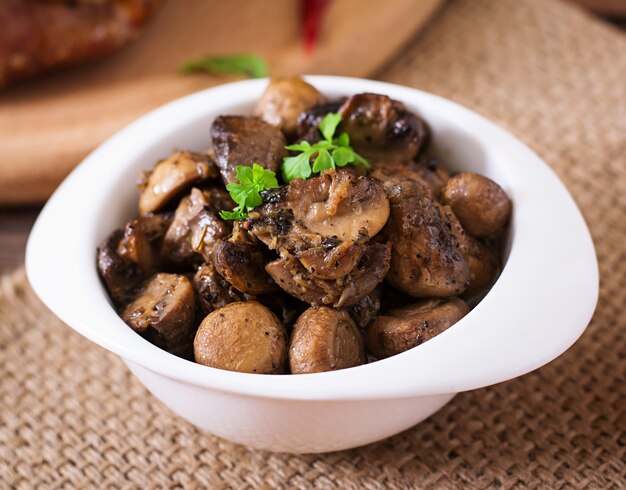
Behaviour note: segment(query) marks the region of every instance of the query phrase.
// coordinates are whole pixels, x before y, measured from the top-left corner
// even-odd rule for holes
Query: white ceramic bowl
[[[130,369],[149,390],[175,412],[200,427],[225,438],[257,448],[298,453],[334,451],[366,444],[395,434],[417,424],[448,402],[457,392],[471,390],[514,378],[542,366],[564,352],[584,331],[594,311],[598,293],[598,269],[592,241],[581,214],[561,182],[538,156],[507,132],[473,112],[440,97],[409,88],[360,79],[314,76],[307,79],[330,98],[366,91],[386,94],[403,102],[429,122],[439,154],[452,169],[480,172],[500,183],[514,202],[505,269],[489,294],[473,311],[447,331],[418,347],[394,357],[363,366],[329,373],[286,376],[256,375],[224,371],[185,361],[157,348],[133,332],[114,312],[96,271],[96,249],[103,239],[135,214],[138,196],[135,187],[136,174],[177,147],[202,150],[210,146],[209,128],[213,119],[220,114],[249,113],[266,86],[267,80],[242,81],[196,93],[163,106],[126,127],[90,154],[56,191],[37,220],[28,243],[26,259],[27,274],[36,293],[51,310],[76,331],[123,358]]]

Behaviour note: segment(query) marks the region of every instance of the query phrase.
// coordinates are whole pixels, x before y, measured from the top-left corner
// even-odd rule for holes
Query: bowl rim
[[[123,153],[170,132],[219,106],[222,111],[244,99],[258,98],[268,79],[248,80],[217,86],[179,98],[144,115],[116,133],[85,158],[52,195],[34,225],[26,249],[26,273],[35,292],[54,314],[82,335],[125,359],[168,378],[218,391],[240,395],[291,400],[359,400],[410,397],[466,391],[511,379],[544,365],[568,349],[584,331],[593,314],[598,296],[598,265],[590,233],[577,206],[557,176],[533,151],[505,130],[476,113],[456,103],[433,94],[394,84],[355,78],[328,76],[305,76],[306,80],[328,95],[374,92],[388,95],[412,107],[438,111],[448,124],[471,128],[472,134],[490,154],[506,157],[506,171],[514,204],[512,224],[514,231],[506,266],[492,290],[469,314],[451,328],[422,345],[398,355],[374,363],[333,372],[284,376],[239,373],[202,366],[176,357],[152,345],[129,329],[113,310],[95,271],[95,248],[87,250],[96,215],[111,198],[100,190],[112,184],[132,160]],[[81,299],[74,302],[67,301],[68,296]]]

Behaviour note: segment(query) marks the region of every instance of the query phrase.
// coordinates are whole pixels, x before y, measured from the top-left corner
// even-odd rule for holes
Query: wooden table
[[[25,247],[28,235],[41,208],[28,208],[6,209],[0,208],[0,274],[10,272],[24,262],[24,257]]]

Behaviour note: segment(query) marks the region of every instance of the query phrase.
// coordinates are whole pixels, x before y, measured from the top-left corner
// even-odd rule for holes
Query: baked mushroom
[[[338,129],[338,134],[342,132],[348,133],[351,145],[356,151],[367,159],[404,162],[413,160],[428,138],[428,129],[424,121],[406,109],[403,104],[384,95],[368,93],[363,93],[350,96],[339,109],[342,119]]]
[[[297,179],[282,188],[265,194],[265,204],[252,212],[247,223],[250,233],[262,241],[271,249],[284,248],[293,253],[298,252],[314,247],[323,247],[326,252],[346,241],[352,243],[375,236],[384,226],[389,215],[389,205],[383,187],[375,180],[365,177],[358,177],[347,171],[326,171],[321,176],[305,180]]]
[[[172,221],[172,215],[168,213],[166,214],[150,214],[136,218],[127,223],[124,229],[124,233],[119,242],[117,249],[119,256],[137,265],[142,272],[146,277],[156,272],[157,269],[161,263],[161,249],[165,233]]]
[[[123,309],[121,315],[124,321],[135,331],[140,334],[152,343],[172,353],[179,353],[190,348],[194,332],[194,313],[195,305],[193,288],[188,278],[182,275],[175,274],[159,273],[150,278],[141,288],[131,303]]]
[[[124,229],[119,229],[111,233],[97,251],[97,265],[99,274],[111,299],[117,308],[131,300],[140,283],[147,277],[137,263],[131,261],[120,255],[118,251],[119,245],[124,236]]]
[[[289,348],[289,365],[292,374],[303,374],[338,370],[360,365],[365,362],[365,357],[362,337],[357,327],[347,312],[324,307],[311,307],[300,316],[294,325]]]
[[[286,332],[279,320],[268,308],[255,301],[232,303],[207,315],[198,328],[194,342],[194,353],[196,362],[205,365],[226,370],[262,374],[283,374],[286,355]]]
[[[461,172],[451,177],[442,190],[441,197],[442,203],[449,205],[467,232],[476,237],[489,237],[495,235],[504,228],[511,215],[511,202],[505,191],[496,183],[490,179],[481,175],[469,172]]]
[[[267,169],[271,170],[277,173],[287,152],[285,149],[286,141],[285,137],[279,128],[255,116],[220,116],[216,118],[211,127],[211,135],[219,169],[226,184],[236,181],[236,166],[251,166],[256,163]]]
[[[386,358],[400,353],[417,346],[439,334],[454,324],[469,312],[468,305],[459,298],[425,300],[405,307],[397,308],[377,317],[367,328],[365,338],[368,349],[378,358]]]
[[[195,184],[205,181],[211,178],[216,178],[219,174],[214,162],[209,154],[186,151],[179,151],[164,160],[158,162],[153,171],[143,174],[138,185],[140,191],[139,206],[139,213],[143,215],[161,210],[167,206],[173,198],[177,197],[181,192]]]
[[[459,249],[460,245],[452,230],[456,226],[454,214],[445,212],[440,204],[432,200],[432,192],[428,186],[413,179],[402,179],[384,182],[391,208],[390,216],[385,232],[392,244],[390,271],[387,278],[390,284],[401,291],[414,297],[446,297],[460,294],[469,286],[469,271],[467,261]]]
[[[231,231],[231,224],[222,220],[219,216],[223,203],[228,202],[226,191],[214,188],[203,191],[197,188],[193,188],[188,196],[182,198],[174,214],[174,219],[165,236],[163,246],[163,255],[167,262],[181,266],[185,266],[210,260],[213,249],[218,240],[229,235]]]
[[[229,240],[219,240],[216,244],[213,255],[213,261],[216,271],[229,283],[240,292],[252,295],[258,295],[270,293],[277,290],[275,283],[267,273],[264,268],[271,259],[266,248],[259,242],[233,242]]]
[[[245,301],[251,298],[236,289],[217,272],[212,261],[200,265],[193,278],[192,284],[196,292],[201,313],[205,315],[226,305],[234,302]]]
[[[340,308],[350,307],[372,292],[383,280],[389,269],[390,259],[390,243],[371,242],[366,248],[364,253],[354,270],[347,275],[334,280],[318,278],[308,271],[296,257],[284,249],[280,251],[280,258],[268,264],[266,270],[278,286],[294,297],[312,305],[325,305]]]
[[[299,77],[276,77],[271,79],[266,89],[257,103],[255,114],[268,123],[278,127],[289,137],[293,137],[296,133],[298,116],[307,109],[325,102],[325,97],[314,87]]]

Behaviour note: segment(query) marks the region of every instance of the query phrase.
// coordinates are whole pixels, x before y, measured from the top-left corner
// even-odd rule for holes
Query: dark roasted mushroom
[[[295,136],[298,116],[304,111],[314,106],[325,102],[325,97],[314,87],[299,77],[277,77],[271,79],[266,89],[257,104],[255,113],[268,123],[278,127],[289,137]]]
[[[459,249],[459,244],[452,230],[455,225],[453,213],[447,214],[438,203],[432,200],[430,188],[414,179],[397,179],[384,182],[391,208],[390,216],[385,231],[392,244],[391,265],[387,280],[396,288],[414,297],[444,297],[458,295],[466,289],[469,283],[469,272],[467,262]]]
[[[210,154],[181,151],[175,153],[166,159],[157,163],[153,171],[144,174],[139,184],[140,195],[139,204],[139,210],[142,215],[160,210],[166,207],[172,199],[178,196],[183,191],[195,184],[218,177],[219,173]]]
[[[270,293],[277,290],[275,283],[267,273],[265,267],[271,259],[266,248],[259,241],[249,242],[234,242],[227,240],[219,240],[215,247],[213,255],[213,262],[218,273],[240,292],[252,295],[258,295]]]
[[[226,370],[262,374],[279,374],[284,372],[286,355],[286,333],[284,327],[271,311],[256,301],[232,303],[209,314],[202,322],[195,336],[194,345],[195,361],[201,364]]]
[[[197,295],[201,312],[205,315],[230,303],[250,299],[250,297],[237,290],[229,283],[216,271],[212,261],[210,261],[200,266],[193,278],[193,285]]]
[[[303,374],[338,370],[360,365],[365,362],[365,356],[362,337],[357,327],[347,312],[324,307],[311,307],[300,316],[294,325],[289,350],[289,365],[292,374]]]
[[[178,354],[190,349],[194,333],[194,292],[190,281],[185,276],[173,274],[158,273],[144,284],[132,302],[124,308],[121,315],[125,322],[134,330],[156,345],[170,352]]]
[[[117,307],[129,301],[132,297],[136,289],[145,276],[137,264],[119,255],[118,248],[120,242],[124,236],[124,232],[121,228],[112,233],[98,249],[97,256],[97,262],[98,270],[111,299]]]
[[[163,255],[166,261],[173,264],[185,266],[210,260],[213,249],[218,240],[229,235],[231,230],[230,223],[223,221],[219,216],[219,206],[227,199],[223,194],[227,195],[226,191],[217,188],[203,191],[193,187],[190,194],[182,199],[174,215],[174,219],[165,236],[163,246]]]
[[[218,116],[210,129],[219,168],[224,181],[228,183],[236,181],[236,166],[243,166],[251,167],[254,162],[264,167],[277,173],[284,158],[287,154],[285,149],[286,141],[284,136],[280,129],[256,117],[242,116]]]
[[[146,277],[156,272],[161,262],[161,249],[165,233],[172,221],[172,215],[168,213],[166,214],[152,214],[141,216],[130,221],[124,228],[124,234],[119,243],[117,251],[120,256],[137,265]]]
[[[386,243],[371,242],[366,248],[364,253],[356,267],[351,273],[336,280],[327,280],[318,278],[305,269],[298,259],[285,250],[281,250],[281,257],[277,260],[269,263],[265,268],[277,285],[296,298],[313,305],[326,305],[340,308],[352,306],[372,291],[384,278],[389,269],[390,253],[390,245]]]
[[[428,135],[428,129],[424,121],[414,114],[408,111],[401,103],[383,95],[364,93],[350,96],[339,110],[342,120],[337,133],[347,132],[350,137],[351,146],[367,159],[403,162],[413,160],[427,139]]]
[[[509,219],[511,212],[511,202],[507,194],[498,184],[484,176],[468,172],[461,172],[451,177],[443,189],[441,198],[443,203],[449,205],[467,232],[476,237],[488,237],[496,234],[503,229]]]
[[[365,339],[368,348],[377,358],[383,358],[395,355],[417,346],[439,334],[454,324],[469,312],[468,306],[461,300],[457,298],[451,298],[446,300],[442,299],[425,300],[412,305],[392,310],[383,315],[379,315],[367,328]]]

